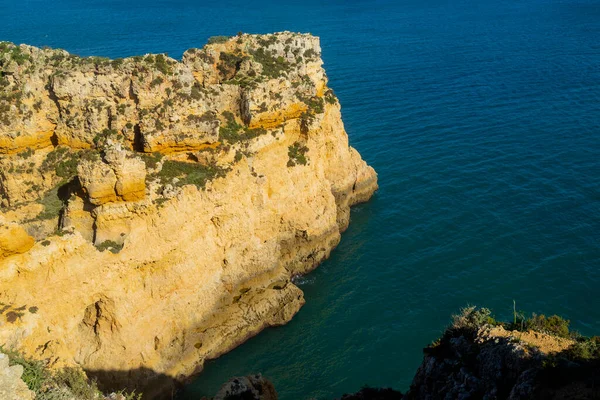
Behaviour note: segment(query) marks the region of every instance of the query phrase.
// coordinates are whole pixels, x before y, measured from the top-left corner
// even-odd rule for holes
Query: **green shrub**
[[[18,156],[22,158],[27,159],[31,157],[34,153],[34,150],[30,148],[22,152],[18,153]]]
[[[298,164],[302,165],[306,165],[308,161],[306,155],[309,150],[306,146],[296,141],[294,144],[288,147],[288,155],[289,159],[287,165],[288,167],[292,167],[298,165]]]
[[[457,329],[477,329],[486,324],[495,325],[497,324],[496,320],[492,317],[491,311],[487,308],[483,308],[472,306],[468,306],[461,309],[460,313],[452,316],[452,328]]]
[[[281,77],[287,75],[287,71],[289,70],[290,66],[288,62],[284,58],[280,56],[276,58],[267,52],[262,48],[260,48],[255,51],[251,53],[255,61],[261,64],[263,68],[263,75],[264,75],[270,78],[276,78]]]
[[[105,147],[107,143],[109,138],[113,140],[120,141],[124,140],[124,136],[114,129],[110,129],[106,128],[100,133],[96,134],[93,141],[95,148],[101,150]]]
[[[208,38],[208,44],[218,44],[227,42],[230,38],[229,36],[219,35],[217,36],[212,36]]]
[[[172,69],[168,62],[166,57],[162,54],[159,54],[155,56],[155,65],[156,69],[157,69],[164,74],[172,74]]]
[[[36,219],[41,220],[47,220],[51,219],[58,218],[62,209],[64,205],[62,200],[58,196],[59,185],[45,193],[42,198],[38,200],[38,203],[42,204],[44,208],[37,216]]]
[[[317,56],[317,54],[313,49],[309,49],[304,52],[304,57],[309,59],[313,58]]]
[[[324,102],[323,98],[316,96],[309,97],[305,97],[300,94],[297,94],[297,97],[308,106],[307,112],[314,114],[322,114],[324,111]]]
[[[139,154],[142,159],[145,163],[147,168],[150,169],[154,169],[156,168],[158,163],[162,160],[162,154],[158,152],[155,152],[151,154],[145,154],[143,153]]]
[[[110,240],[108,240],[96,245],[96,247],[100,252],[103,252],[107,250],[114,254],[115,254],[119,253],[122,249],[124,245]]]
[[[14,47],[10,52],[12,60],[14,61],[20,66],[24,64],[28,61],[31,61],[31,57],[28,55],[23,53],[20,47]]]
[[[237,150],[235,155],[234,158],[234,162],[239,162],[243,157],[243,153],[239,150]]]
[[[78,399],[96,399],[101,395],[94,381],[89,381],[87,377],[78,369],[72,368],[65,368],[55,373],[53,377],[56,386],[68,388],[73,395]]]
[[[243,125],[237,123],[233,114],[226,111],[221,114],[226,118],[226,123],[221,125],[219,129],[219,141],[223,143],[227,142],[228,143],[232,144],[240,141],[241,139],[240,131],[244,129]]]
[[[186,119],[189,122],[195,123],[210,122],[217,120],[215,113],[211,111],[206,112],[200,116],[192,114],[189,114]]]
[[[525,320],[525,328],[528,330],[532,330],[565,338],[570,337],[569,327],[570,321],[556,315],[548,317],[544,315],[537,315],[534,313],[531,318]]]
[[[245,129],[244,127],[244,132],[243,139],[249,140],[267,133],[267,129],[260,127],[254,128],[250,128],[246,127]]]
[[[180,187],[187,185],[194,185],[199,188],[203,188],[206,184],[206,182],[220,176],[224,176],[226,170],[222,168],[212,165],[207,166],[196,163],[171,160],[164,160],[161,171],[157,174],[163,184],[169,183],[173,184],[173,179],[177,178],[178,180],[175,186]]]
[[[36,393],[36,399],[38,394],[42,392],[42,389],[45,384],[51,377],[43,362],[26,358],[17,352],[15,351],[6,349],[0,346],[0,351],[9,357],[9,365],[21,365],[23,368],[23,373],[21,378],[25,383],[29,389]]]
[[[118,59],[114,59],[111,63],[112,67],[116,69],[121,66],[124,62],[125,61],[121,58],[116,58]]]
[[[161,84],[165,81],[164,80],[161,76],[157,77],[151,81],[150,86],[152,88]]]
[[[330,104],[336,104],[337,102],[337,98],[334,93],[332,89],[329,89],[325,92],[324,97],[325,101]]]
[[[263,37],[259,37],[258,40],[259,45],[263,47],[267,47],[277,42],[277,37],[274,35],[267,35],[265,39],[264,35]]]
[[[36,400],[64,400],[68,399],[87,400],[96,400],[103,399],[104,395],[99,390],[95,381],[88,379],[84,372],[79,369],[69,367],[56,371],[51,371],[48,367],[45,362],[31,359],[23,356],[16,351],[7,349],[0,345],[0,351],[9,357],[9,365],[21,365],[23,369],[22,379],[31,391],[35,393]],[[124,396],[126,400],[142,400],[142,393],[119,391],[118,393]]]
[[[197,100],[201,100],[202,98],[202,91],[200,88],[200,87],[196,81],[191,89],[190,95],[192,99]]]
[[[600,359],[600,336],[595,336],[590,338],[581,338],[574,344],[567,349],[567,355],[569,359],[576,360],[589,360]]]
[[[222,75],[225,79],[229,79],[235,76],[240,64],[244,58],[243,55],[226,52],[220,53],[219,62],[217,68]]]
[[[62,178],[61,185],[69,181],[77,175],[77,165],[83,160],[87,160],[94,161],[100,158],[99,152],[92,150],[88,150],[72,151],[67,147],[59,147],[47,154],[46,159],[42,162],[40,170],[43,173],[53,170],[58,177]]]

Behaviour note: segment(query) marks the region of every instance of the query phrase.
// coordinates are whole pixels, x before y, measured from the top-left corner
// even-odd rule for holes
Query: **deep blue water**
[[[468,303],[492,307],[500,317],[510,317],[514,298],[520,310],[564,315],[584,334],[600,333],[600,17],[600,0],[532,0],[280,1],[155,1],[2,0],[0,7],[0,40],[64,48],[76,54],[118,57],[149,52],[166,52],[178,58],[188,47],[200,47],[210,35],[244,33],[264,33],[283,30],[310,32],[322,37],[323,57],[331,85],[339,96],[350,141],[379,173],[380,189],[371,202],[354,208],[351,225],[331,259],[302,280],[307,304],[288,326],[268,330],[216,361],[208,363],[205,371],[183,396],[186,400],[213,393],[231,376],[260,372],[273,380],[283,400],[333,397],[368,384],[406,389],[422,357],[421,349],[441,333],[451,314]]]

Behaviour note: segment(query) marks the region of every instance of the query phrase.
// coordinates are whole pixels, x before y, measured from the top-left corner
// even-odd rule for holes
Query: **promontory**
[[[303,293],[292,281],[293,276],[309,272],[328,256],[349,224],[350,206],[368,200],[377,188],[377,175],[349,145],[336,96],[327,85],[318,38],[309,34],[284,33],[212,38],[204,48],[187,50],[180,62],[163,54],[114,59],[74,56],[65,51],[0,42],[0,344],[54,367],[78,366],[107,386],[156,391],[166,379],[182,380],[200,371],[205,360],[216,358],[267,327],[287,323],[304,303]]]

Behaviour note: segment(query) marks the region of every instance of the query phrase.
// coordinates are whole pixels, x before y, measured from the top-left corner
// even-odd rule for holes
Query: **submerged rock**
[[[250,376],[240,377],[234,378],[224,384],[212,400],[277,400],[278,396],[273,384],[259,374]]]

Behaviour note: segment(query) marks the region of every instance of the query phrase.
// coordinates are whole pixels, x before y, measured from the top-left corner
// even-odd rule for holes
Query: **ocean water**
[[[599,0],[402,0],[262,1],[258,3],[237,1],[75,0],[0,2],[0,40],[64,48],[76,54],[117,57],[162,51],[179,58],[186,48],[203,46],[209,36],[243,32],[262,33],[285,30],[310,32],[321,37],[325,66],[332,86],[339,97],[350,142],[379,173],[380,190],[369,203],[354,208],[350,227],[330,259],[299,282],[308,303],[287,326],[269,329],[218,360],[207,363],[205,371],[180,396],[181,400],[197,399],[202,394],[212,394],[231,376],[260,372],[274,382],[283,400],[333,398],[367,384],[406,390],[422,358],[422,349],[442,332],[452,313],[468,303],[491,307],[499,317],[510,318],[514,298],[519,309],[540,313],[557,313],[570,319],[574,328],[585,334],[600,333],[600,6]]]

